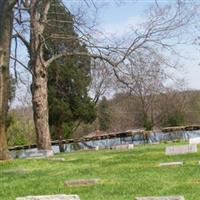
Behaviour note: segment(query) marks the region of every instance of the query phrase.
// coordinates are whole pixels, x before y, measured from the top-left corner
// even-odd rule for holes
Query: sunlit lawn
[[[19,159],[7,162],[0,162],[0,200],[15,200],[15,198],[20,196],[54,194],[78,194],[82,200],[133,200],[135,196],[184,195],[187,200],[196,200],[200,199],[200,166],[198,162],[200,159],[200,150],[198,153],[175,156],[165,156],[164,151],[166,144],[156,145],[137,146],[132,150],[110,150],[90,151],[61,154],[56,155],[55,157],[64,157],[65,161],[52,160],[46,159]],[[70,188],[64,187],[64,181],[74,179],[82,179],[84,178],[98,178],[101,180],[98,185]],[[159,162],[169,162],[172,161],[184,161],[184,166],[168,167],[159,167]],[[9,169],[25,169],[28,171],[20,172],[5,171]]]

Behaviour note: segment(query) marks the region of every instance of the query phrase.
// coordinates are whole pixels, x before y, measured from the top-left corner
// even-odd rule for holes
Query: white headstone
[[[79,196],[77,195],[69,195],[61,194],[59,195],[51,195],[37,196],[33,196],[21,197],[17,197],[16,200],[80,200]]]
[[[195,137],[197,138],[193,138],[189,139],[189,144],[200,144],[200,137]]]
[[[128,147],[128,149],[133,149],[134,148],[134,144],[129,144]]]
[[[95,149],[97,152],[99,150],[99,146],[96,146]]]
[[[174,155],[183,154],[192,153],[196,153],[197,151],[197,145],[193,144],[188,144],[190,145],[186,145],[174,146],[166,147],[165,154],[168,155]]]
[[[185,200],[183,196],[170,196],[166,197],[136,197],[136,199],[134,200]]]

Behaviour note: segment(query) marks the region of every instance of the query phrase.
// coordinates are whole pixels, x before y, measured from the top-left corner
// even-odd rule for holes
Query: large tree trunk
[[[10,155],[8,149],[6,137],[6,121],[8,109],[9,87],[9,65],[10,47],[11,43],[12,25],[12,9],[16,1],[14,0],[9,0],[11,1],[5,0],[0,0],[0,160],[5,160],[10,158]]]
[[[35,0],[31,0],[30,19],[31,17],[30,30],[30,68],[32,69],[33,77],[31,90],[32,92],[32,99],[33,107],[34,121],[36,130],[37,140],[37,145],[38,149],[47,150],[52,150],[50,136],[48,116],[48,101],[47,94],[48,96],[47,81],[47,68],[44,64],[44,61],[42,56],[43,50],[42,46],[43,44],[42,36],[45,26],[46,15],[47,15],[51,0],[48,0],[44,5],[44,9],[40,3],[42,2]],[[45,12],[41,16],[41,8]],[[43,19],[40,18],[43,17]]]
[[[48,120],[48,114],[47,87],[47,72],[38,60],[36,60],[34,66],[33,76],[32,91],[32,96],[33,110],[35,126],[36,130],[37,140],[37,145],[38,149],[51,150],[51,143],[49,127]]]

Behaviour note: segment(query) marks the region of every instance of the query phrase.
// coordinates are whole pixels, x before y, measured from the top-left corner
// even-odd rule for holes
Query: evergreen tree
[[[110,127],[110,121],[111,123],[110,118],[111,116],[109,110],[109,105],[107,100],[106,97],[103,97],[102,101],[99,104],[98,115],[99,125],[99,129],[102,131],[107,131]]]
[[[90,58],[85,56],[77,56],[73,55],[75,56],[66,57],[58,59],[51,64],[48,69],[48,92],[49,114],[49,121],[52,137],[54,139],[61,140],[68,137],[73,131],[73,129],[79,122],[90,123],[94,121],[96,116],[95,110],[95,106],[88,95],[88,87],[91,80],[90,73]],[[79,42],[78,37],[75,32],[73,26],[73,19],[69,11],[67,11],[58,1],[54,1],[56,2],[51,6],[48,18],[51,20],[56,18],[57,23],[55,27],[54,20],[51,27],[46,30],[46,34],[51,35],[52,31],[56,37],[57,33],[58,34],[71,39],[69,40],[61,41],[55,37],[52,38],[46,42],[48,48],[44,50],[45,54],[48,58],[52,51],[53,53],[63,51],[61,50],[66,49],[70,52],[74,51],[87,52],[87,50],[84,45]],[[64,151],[63,146],[60,141],[60,151]],[[63,24],[62,21],[69,22]],[[57,15],[58,12],[61,15]],[[55,31],[56,26],[57,28]]]

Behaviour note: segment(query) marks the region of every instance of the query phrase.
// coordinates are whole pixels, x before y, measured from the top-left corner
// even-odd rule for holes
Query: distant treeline
[[[185,91],[169,91],[165,93],[157,94],[154,96],[153,101],[148,101],[148,95],[143,103],[137,96],[124,93],[117,94],[111,99],[102,98],[97,105],[97,119],[91,124],[87,124],[81,123],[69,137],[72,138],[78,138],[91,133],[98,129],[107,132],[123,131],[130,129],[143,129],[150,130],[154,128],[160,128],[168,126],[177,126],[195,124],[200,124],[200,91],[196,90],[189,90]],[[32,114],[32,107],[27,108],[19,107],[11,110],[7,130],[8,142],[10,146],[35,143],[35,135]]]

